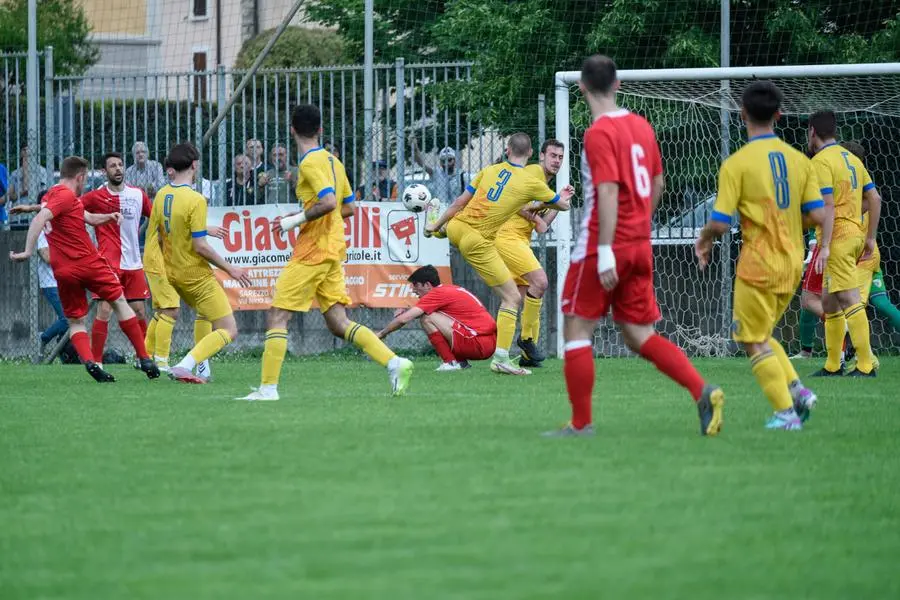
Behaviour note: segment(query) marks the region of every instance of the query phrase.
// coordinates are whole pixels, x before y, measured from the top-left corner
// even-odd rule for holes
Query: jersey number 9
[[[773,177],[776,204],[779,209],[785,209],[789,207],[790,203],[790,191],[787,167],[784,155],[780,152],[770,152],[768,156]]]
[[[172,206],[174,198],[173,194],[167,194],[164,198],[163,210],[164,222],[164,227],[167,234],[171,233],[170,232],[170,220],[172,213]]]

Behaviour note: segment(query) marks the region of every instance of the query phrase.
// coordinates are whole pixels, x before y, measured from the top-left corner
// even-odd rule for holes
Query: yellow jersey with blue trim
[[[148,228],[148,241],[153,241],[154,233],[161,244],[164,267],[169,280],[181,282],[189,282],[212,276],[212,270],[207,260],[198,254],[193,247],[193,239],[207,236],[207,203],[204,197],[187,184],[173,185],[168,183],[156,195],[151,212]]]
[[[343,262],[346,257],[346,246],[343,221],[341,217],[341,205],[354,202],[354,196],[342,162],[323,148],[317,147],[307,151],[300,157],[296,190],[297,197],[304,210],[308,210],[322,198],[331,193],[335,194],[337,201],[335,209],[318,219],[303,224],[293,252],[292,260],[306,265],[317,265],[329,261]]]
[[[517,211],[500,229],[497,234],[497,238],[514,239],[523,239],[530,242],[535,226],[534,222],[521,216]],[[538,163],[534,163],[525,166],[523,170],[528,174],[542,181],[548,181],[542,166]],[[549,209],[542,209],[545,211]]]
[[[837,143],[831,143],[824,146],[812,159],[822,194],[832,194],[834,201],[834,224],[832,242],[864,236],[865,230],[863,225],[862,202],[863,193],[875,187],[870,175],[860,159]],[[817,232],[817,239],[821,239],[821,228]]]
[[[802,223],[804,213],[824,206],[814,168],[809,158],[787,144],[773,133],[753,137],[743,147],[724,161],[720,168],[718,189],[711,220],[731,224],[734,213],[739,215],[743,242],[735,275],[747,284],[779,294],[794,292],[802,273],[805,248]]]
[[[506,161],[483,168],[473,179],[466,188],[473,196],[467,205],[455,218],[476,230],[486,239],[493,240],[501,227],[527,203],[534,201],[550,204],[558,202],[559,196],[549,188],[544,180],[536,178],[527,172],[523,166]]]

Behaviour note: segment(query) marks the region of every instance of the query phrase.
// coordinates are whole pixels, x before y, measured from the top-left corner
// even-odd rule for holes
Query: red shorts
[[[86,292],[90,290],[97,298],[110,302],[118,300],[123,294],[122,284],[111,267],[104,258],[97,256],[77,263],[64,266],[54,271],[58,286],[58,291],[65,316],[69,318],[78,319],[86,315],[89,307]]]
[[[123,288],[125,297],[129,302],[145,300],[151,297],[143,269],[135,269],[133,270],[120,270],[116,273]],[[100,297],[96,294],[92,294],[92,299],[96,300]]]
[[[639,325],[652,324],[658,321],[661,315],[656,301],[653,277],[653,258],[651,244],[636,244],[614,248],[619,282],[613,290],[605,290],[599,280],[596,255],[588,257],[581,261],[570,263],[561,300],[561,308],[564,315],[574,316],[587,320],[595,321],[605,317],[611,309],[614,321]]]
[[[477,334],[463,325],[457,322],[454,325],[451,347],[454,357],[458,360],[484,360],[491,357],[494,353],[496,348],[496,333],[486,334]]]
[[[824,273],[816,273],[815,264],[818,258],[819,252],[818,244],[812,254],[810,262],[806,266],[806,271],[803,278],[802,289],[816,295],[822,296],[823,291],[823,277]]]

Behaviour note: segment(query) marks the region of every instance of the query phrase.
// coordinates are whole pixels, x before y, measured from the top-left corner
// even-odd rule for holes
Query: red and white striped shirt
[[[140,220],[142,216],[149,217],[151,209],[151,203],[145,192],[139,188],[125,185],[122,192],[114,192],[106,185],[83,195],[81,199],[85,211],[97,214],[121,213],[123,217],[121,224],[112,222],[96,227],[97,240],[100,252],[113,268],[119,270],[135,270],[143,268],[139,243]]]

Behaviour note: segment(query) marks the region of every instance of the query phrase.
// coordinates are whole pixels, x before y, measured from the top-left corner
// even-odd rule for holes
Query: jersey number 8
[[[776,204],[779,209],[785,209],[789,207],[790,203],[790,191],[786,161],[782,152],[770,152],[768,156],[773,177]]]

